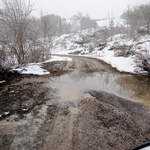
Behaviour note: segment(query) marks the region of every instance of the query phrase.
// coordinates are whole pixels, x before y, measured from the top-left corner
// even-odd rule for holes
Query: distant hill
[[[103,20],[97,21],[97,23],[99,26],[100,27],[108,27],[110,23],[110,19],[107,19]],[[119,26],[125,26],[125,20],[123,19],[112,19],[114,23],[114,27]]]

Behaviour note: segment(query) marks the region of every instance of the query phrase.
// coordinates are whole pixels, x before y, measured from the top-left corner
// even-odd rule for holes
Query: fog
[[[109,16],[107,15],[112,15],[112,16],[117,18],[120,17],[120,16],[127,7],[127,5],[132,5],[130,6],[136,5],[149,3],[150,1],[148,0],[107,0],[41,0],[31,0],[32,3],[34,3],[35,9],[36,9],[33,14],[37,17],[40,16],[40,15],[42,11],[45,15],[48,14],[55,14],[65,18],[70,18],[70,17],[78,12],[80,12],[84,15],[88,14],[92,19],[96,19],[105,18]]]

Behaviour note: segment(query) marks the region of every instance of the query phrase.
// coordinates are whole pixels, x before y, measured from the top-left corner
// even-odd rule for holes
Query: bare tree
[[[4,8],[0,10],[0,20],[1,24],[0,35],[0,41],[1,45],[3,45],[7,46],[7,51],[11,51],[12,54],[16,57],[18,64],[24,63],[24,62],[27,58],[26,59],[27,53],[34,47],[32,46],[36,46],[39,44],[36,40],[36,33],[33,28],[31,28],[32,21],[31,16],[31,14],[33,10],[33,5],[32,5],[29,0],[27,4],[24,0],[2,0],[3,7]]]
[[[51,42],[51,38],[54,34],[55,36],[56,31],[57,30],[52,27],[55,25],[53,21],[50,19],[50,15],[43,16],[45,15],[41,14],[40,23],[40,28],[42,37],[44,42],[48,41]]]
[[[128,6],[126,11],[123,16],[124,19],[126,19],[127,27],[127,34],[131,33],[129,34],[132,36],[134,36],[135,32],[139,29],[141,16],[140,14],[139,7],[137,6],[132,7],[132,8],[129,6]]]
[[[71,20],[72,31],[76,31],[75,32],[80,29],[80,24],[82,20],[83,16],[82,13],[78,12],[70,18]]]
[[[56,34],[58,26],[57,28],[57,26],[58,22],[53,18],[57,17],[54,15],[44,15],[41,13],[40,21],[40,25],[39,28],[40,26],[41,36],[41,40],[43,44],[44,44],[47,51],[47,54],[50,55],[51,55],[51,50],[50,52],[52,45],[52,37]]]
[[[142,5],[141,4],[140,9],[142,13],[142,16],[147,28],[147,33],[150,33],[150,4],[145,4],[147,5]]]
[[[134,35],[135,32],[144,33],[146,30],[144,29],[147,29],[147,34],[148,33],[150,33],[150,4],[147,4],[143,5],[131,7],[128,6],[127,10],[123,13],[121,17],[127,20],[127,31],[131,30],[130,31],[130,35]]]

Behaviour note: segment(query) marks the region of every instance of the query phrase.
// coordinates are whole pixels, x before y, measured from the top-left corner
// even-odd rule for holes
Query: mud
[[[130,146],[150,140],[150,129],[148,124],[150,123],[150,117],[148,112],[149,110],[148,108],[138,103],[133,102],[117,97],[114,95],[102,92],[91,91],[90,93],[94,98],[94,100],[87,101],[83,100],[84,101],[83,106],[81,103],[79,109],[80,107],[81,112],[78,116],[77,121],[74,123],[78,125],[77,129],[74,133],[74,140],[73,138],[74,144],[73,149],[105,149],[114,150],[118,149],[123,150],[128,149]]]
[[[72,62],[60,62],[46,63],[42,66],[51,72],[51,74],[46,76],[24,75],[18,80],[14,80],[1,89],[0,94],[0,149],[3,150],[76,150],[97,150],[104,149],[115,150],[117,149],[124,150],[139,144],[150,141],[150,126],[149,99],[150,91],[148,78],[120,73],[102,61],[90,58],[78,57],[72,56],[73,60]]]
[[[16,82],[20,81],[21,78],[20,74],[16,71],[10,71],[10,69],[5,69],[0,67],[0,81],[3,81],[1,82],[0,83],[0,92],[5,86],[5,85],[9,84],[13,82]]]

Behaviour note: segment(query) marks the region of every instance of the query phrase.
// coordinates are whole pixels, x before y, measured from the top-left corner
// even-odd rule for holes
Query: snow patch
[[[20,72],[22,74],[28,74],[41,75],[45,75],[50,74],[50,72],[42,68],[42,64],[44,63],[58,61],[72,61],[72,59],[67,57],[52,56],[51,58],[41,63],[29,63],[29,64],[25,66],[21,66],[21,67],[16,69],[12,69],[12,71],[14,70]]]
[[[103,20],[97,21],[97,23],[99,26],[100,27],[109,27],[109,26],[111,19],[107,19]],[[112,19],[114,23],[114,27],[125,26],[125,20],[123,19]]]
[[[61,61],[72,61],[72,58],[66,57],[54,56],[53,55],[50,59],[45,61],[47,63],[48,62]]]
[[[21,108],[22,111],[28,111],[30,109],[26,108]]]
[[[29,74],[42,75],[51,74],[46,70],[41,68],[42,66],[42,64],[38,63],[31,63],[29,64],[23,68],[19,69],[12,69],[14,70],[21,71],[21,74]]]
[[[150,150],[150,146],[146,147],[139,150]]]
[[[10,93],[14,93],[14,90],[13,90],[11,91],[10,92]]]
[[[9,110],[8,112],[5,112],[4,115],[9,115],[10,114]]]
[[[6,81],[2,80],[4,81],[0,81],[0,84],[4,83]]]

